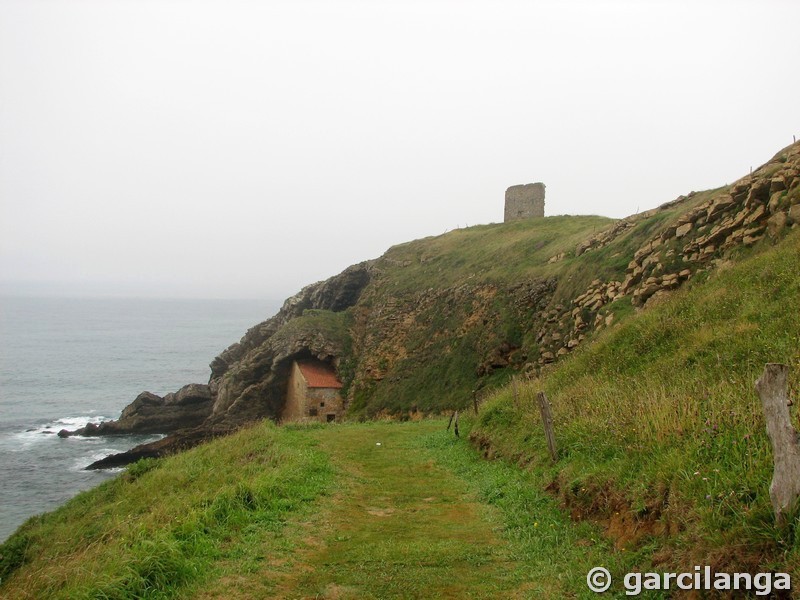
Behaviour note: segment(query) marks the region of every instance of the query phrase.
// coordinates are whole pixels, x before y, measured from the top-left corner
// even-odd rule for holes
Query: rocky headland
[[[539,371],[575,349],[599,331],[656,302],[693,279],[726,264],[731,255],[780,237],[787,229],[800,226],[800,144],[792,144],[746,177],[716,190],[689,193],[649,211],[616,221],[597,217],[558,217],[471,228],[391,248],[382,258],[358,264],[327,280],[310,285],[286,301],[276,315],[252,328],[238,341],[212,360],[208,384],[189,384],[163,398],[145,391],[123,410],[120,418],[58,435],[113,435],[135,433],[164,433],[166,438],[97,462],[89,468],[115,467],[147,456],[162,456],[234,430],[259,418],[279,420],[291,361],[312,356],[333,365],[340,375],[351,414],[369,417],[382,413],[431,412],[468,405],[475,394],[507,380],[511,373]]]

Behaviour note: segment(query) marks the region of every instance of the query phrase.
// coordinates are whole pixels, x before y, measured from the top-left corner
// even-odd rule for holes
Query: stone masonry
[[[544,217],[545,184],[538,182],[536,183],[511,186],[505,191],[505,203],[504,222],[535,217]]]

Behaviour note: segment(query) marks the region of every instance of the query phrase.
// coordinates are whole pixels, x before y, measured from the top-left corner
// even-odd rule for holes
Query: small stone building
[[[528,184],[511,186],[506,190],[505,197],[505,201],[504,222],[509,222],[514,220],[531,218],[536,217],[544,217],[545,185],[540,182]]]
[[[334,367],[318,360],[308,359],[293,362],[289,379],[285,405],[281,417],[281,422],[332,422],[340,419],[344,411],[344,406],[341,394],[342,383],[338,380]]]

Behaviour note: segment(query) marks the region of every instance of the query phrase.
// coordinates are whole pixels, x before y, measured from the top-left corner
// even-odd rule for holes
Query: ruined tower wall
[[[511,186],[506,190],[505,197],[505,205],[504,222],[535,217],[544,217],[544,210],[545,188],[544,183],[538,182],[536,183]]]

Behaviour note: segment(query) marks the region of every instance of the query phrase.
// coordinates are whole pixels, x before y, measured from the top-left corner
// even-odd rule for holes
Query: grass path
[[[439,466],[419,443],[420,435],[441,428],[439,422],[409,425],[354,426],[316,430],[321,446],[329,455],[341,477],[341,487],[329,503],[306,527],[310,536],[303,562],[280,585],[280,596],[289,597],[379,598],[396,597],[493,597],[512,584],[497,577],[498,565],[509,561],[505,547],[492,529],[497,525],[487,517],[488,508],[478,502],[455,475]]]
[[[327,454],[336,473],[335,490],[285,528],[277,539],[264,540],[266,559],[257,568],[241,569],[240,574],[212,581],[196,598],[495,598],[586,597],[585,574],[592,565],[608,563],[609,546],[589,524],[574,524],[557,509],[552,500],[519,469],[505,463],[483,461],[467,443],[445,433],[442,420],[417,423],[374,423],[294,430],[295,435]],[[224,570],[236,573],[235,563]]]

